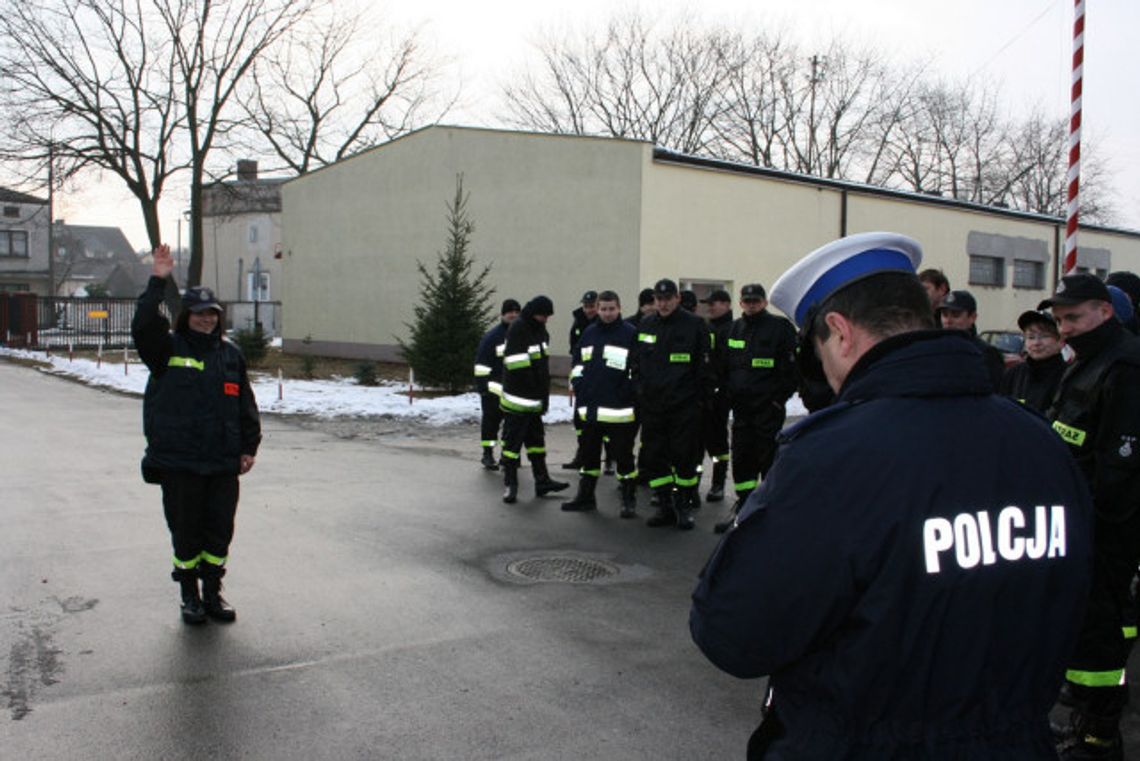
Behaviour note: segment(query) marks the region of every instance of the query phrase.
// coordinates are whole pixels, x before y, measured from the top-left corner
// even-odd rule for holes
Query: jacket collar
[[[887,397],[922,397],[976,395],[987,395],[994,391],[981,349],[966,333],[954,331],[925,330],[906,333],[886,339],[875,345],[856,362],[839,392],[838,400],[852,402]]]

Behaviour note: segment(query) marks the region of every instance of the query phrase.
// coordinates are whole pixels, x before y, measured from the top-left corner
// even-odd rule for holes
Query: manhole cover
[[[528,557],[510,562],[505,569],[509,574],[532,581],[578,584],[590,584],[616,576],[621,572],[618,566],[600,560],[569,556],[546,556],[544,557]]]

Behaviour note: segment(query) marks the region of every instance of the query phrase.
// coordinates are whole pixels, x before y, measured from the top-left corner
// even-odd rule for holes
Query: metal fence
[[[131,344],[130,327],[137,301],[130,298],[63,298],[39,297],[29,294],[0,294],[0,338],[6,346],[33,348],[122,348]],[[254,312],[252,301],[226,304],[226,328],[236,330],[247,329],[253,326],[252,316]],[[280,302],[260,302],[255,310],[265,332],[273,336],[278,333],[281,310]],[[160,309],[165,316],[170,316],[164,304]]]

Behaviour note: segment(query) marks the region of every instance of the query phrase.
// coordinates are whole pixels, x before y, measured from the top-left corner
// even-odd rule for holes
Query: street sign
[[[107,319],[109,316],[109,312],[106,310],[90,310],[88,313],[88,317],[92,319]]]

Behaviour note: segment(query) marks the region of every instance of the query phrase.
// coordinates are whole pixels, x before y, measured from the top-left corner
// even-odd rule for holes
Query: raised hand
[[[153,275],[157,277],[164,278],[168,277],[172,272],[174,268],[174,262],[173,257],[167,244],[162,244],[153,250],[152,254],[153,258]]]

